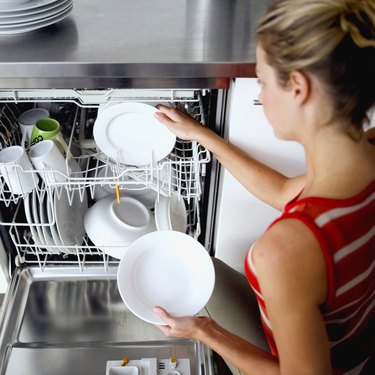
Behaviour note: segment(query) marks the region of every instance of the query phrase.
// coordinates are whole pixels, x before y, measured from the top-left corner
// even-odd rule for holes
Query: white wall
[[[232,143],[247,151],[255,158],[287,175],[292,176],[304,173],[305,169],[304,156],[302,147],[297,143],[277,140],[263,113],[262,106],[252,104],[254,99],[258,99],[259,87],[256,79],[245,78],[243,79],[236,79],[231,90],[230,104],[226,127],[227,132],[226,137]],[[249,193],[226,171],[222,170],[214,238],[214,244],[215,256],[241,272],[244,272],[244,259],[250,245],[260,237],[270,223],[278,216],[279,212],[263,203]]]

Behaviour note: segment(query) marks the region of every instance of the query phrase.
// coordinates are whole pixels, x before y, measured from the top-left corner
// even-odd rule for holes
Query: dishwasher
[[[4,303],[0,325],[0,374],[106,374],[106,363],[121,360],[124,356],[132,361],[154,361],[158,374],[213,374],[212,351],[197,341],[165,338],[156,327],[137,318],[126,307],[117,291],[116,276],[119,260],[111,256],[111,247],[96,248],[84,232],[78,242],[71,232],[81,225],[86,211],[96,200],[98,191],[105,189],[124,195],[151,193],[150,211],[154,210],[154,202],[163,197],[174,196],[185,203],[187,220],[186,234],[204,243],[201,234],[206,228],[202,213],[205,208],[210,170],[212,163],[210,153],[196,142],[177,139],[172,152],[162,160],[138,167],[123,164],[108,157],[98,149],[93,138],[93,127],[99,111],[104,106],[136,102],[154,105],[160,103],[181,109],[206,125],[216,111],[218,90],[168,89],[55,90],[17,90],[17,100],[9,96],[15,93],[0,92],[1,149],[20,144],[22,136],[18,120],[21,114],[33,108],[44,108],[61,124],[63,136],[68,146],[66,165],[71,167],[63,182],[57,180],[46,185],[42,179],[32,192],[16,194],[11,192],[3,176],[0,184],[1,220],[1,237],[8,254],[10,272],[13,276]],[[51,232],[56,225],[65,228],[62,235],[60,230],[51,238]],[[171,357],[181,365],[174,370],[171,366]],[[33,178],[36,182],[41,171],[32,170]],[[66,203],[64,207],[56,203],[62,200]],[[15,164],[14,168],[22,170],[22,166]]]
[[[61,6],[69,5],[69,15],[56,23],[17,35],[7,35],[9,17],[3,13],[0,23],[0,149],[23,143],[18,120],[22,113],[35,108],[43,108],[61,124],[65,141],[68,146],[67,173],[64,180],[46,187],[41,180],[32,194],[12,194],[2,176],[0,183],[0,264],[11,278],[1,309],[0,326],[0,374],[19,375],[106,374],[108,362],[127,359],[157,366],[156,375],[212,375],[217,373],[220,359],[208,348],[196,341],[166,338],[156,327],[139,319],[126,308],[117,289],[116,276],[119,260],[111,255],[111,248],[96,248],[86,233],[80,231],[81,241],[72,241],[71,231],[75,232],[85,210],[93,205],[99,193],[105,190],[116,191],[121,197],[154,194],[149,208],[153,209],[153,200],[173,197],[184,202],[187,221],[185,233],[198,241],[214,256],[216,211],[222,174],[215,158],[196,142],[177,140],[171,153],[163,159],[138,167],[112,161],[93,142],[93,128],[99,113],[105,106],[120,103],[165,104],[185,111],[222,136],[226,136],[234,94],[232,88],[237,79],[255,77],[255,49],[254,26],[271,1],[189,0],[163,1],[145,0],[91,0],[63,1]],[[43,6],[44,15],[58,0],[28,0],[21,7]],[[20,17],[20,22],[29,22],[31,30],[36,28],[33,13]],[[53,228],[60,224],[66,229],[64,241],[53,233]],[[255,95],[247,93],[241,95],[245,108],[249,108]],[[64,198],[67,207],[61,216],[61,207],[53,203]],[[181,365],[172,369],[173,358]],[[36,182],[38,173],[30,172]],[[36,26],[45,25],[43,18]]]

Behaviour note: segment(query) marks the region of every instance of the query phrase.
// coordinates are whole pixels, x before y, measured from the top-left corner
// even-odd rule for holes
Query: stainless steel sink
[[[105,375],[106,361],[122,359],[125,355],[128,359],[154,358],[168,358],[172,356],[190,359],[191,374],[212,374],[211,351],[199,342],[191,340],[177,340],[166,338],[156,327],[139,319],[127,309],[118,292],[116,282],[116,268],[87,268],[82,271],[76,268],[58,267],[38,268],[17,269],[5,300],[0,321],[0,373],[10,375],[26,374],[33,375],[53,374],[57,375],[76,374]]]

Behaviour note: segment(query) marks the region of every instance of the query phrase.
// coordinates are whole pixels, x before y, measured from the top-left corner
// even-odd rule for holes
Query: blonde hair
[[[324,82],[334,102],[335,115],[347,118],[360,127],[367,120],[366,113],[375,101],[375,0],[276,0],[260,21],[257,28],[257,37],[266,54],[268,63],[275,68],[281,85],[286,85],[291,71],[298,70],[316,74]]]

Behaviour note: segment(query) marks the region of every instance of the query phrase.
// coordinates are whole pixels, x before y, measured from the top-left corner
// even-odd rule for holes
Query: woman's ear
[[[290,88],[294,98],[299,105],[304,104],[309,97],[310,96],[311,86],[310,78],[305,74],[303,72],[297,71],[292,71],[290,74],[290,80],[289,78]]]

